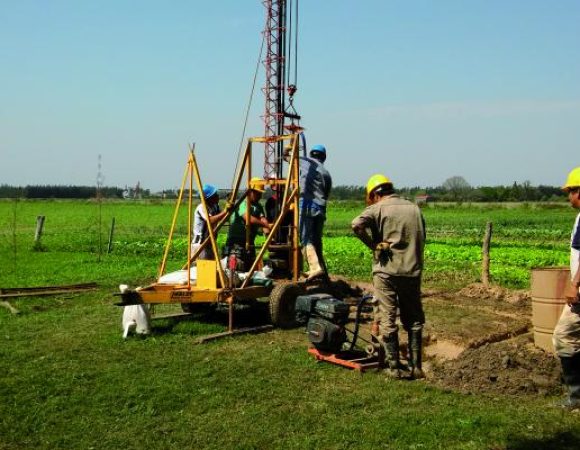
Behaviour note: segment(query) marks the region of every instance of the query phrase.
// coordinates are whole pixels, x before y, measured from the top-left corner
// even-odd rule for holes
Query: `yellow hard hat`
[[[258,192],[263,193],[265,192],[265,186],[266,182],[264,179],[257,177],[253,177],[250,181],[250,189],[254,190]]]
[[[371,176],[368,181],[366,187],[366,194],[368,199],[373,190],[382,185],[387,184],[392,184],[391,180],[387,177],[381,174],[376,174],[372,176]]]
[[[569,173],[566,182],[562,188],[565,191],[572,188],[580,187],[580,167],[576,167]]]

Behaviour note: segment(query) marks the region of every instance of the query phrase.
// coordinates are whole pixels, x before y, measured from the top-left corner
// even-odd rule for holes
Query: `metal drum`
[[[531,288],[532,302],[532,321],[534,332],[534,339],[535,345],[550,353],[554,352],[552,341],[552,335],[561,313],[566,303],[564,292],[570,281],[570,272],[569,268],[559,267],[546,267],[532,270]]]

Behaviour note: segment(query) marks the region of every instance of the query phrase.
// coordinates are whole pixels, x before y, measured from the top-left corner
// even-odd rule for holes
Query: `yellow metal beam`
[[[193,148],[190,148],[190,156],[193,172],[195,176],[202,205],[206,215],[208,232],[212,247],[217,268],[221,285],[225,287],[225,278],[224,271],[219,262],[219,253],[217,247],[216,238],[214,230],[210,223],[208,210],[206,201],[204,197],[201,180],[198,167]],[[188,263],[190,266],[191,262],[188,254]]]
[[[183,193],[189,170],[189,161],[185,169],[178,198],[174,212],[172,223],[167,243],[166,244],[164,253],[160,267],[158,277],[160,277],[165,273],[166,262],[172,240],[173,235],[175,227],[177,217],[183,194]]]

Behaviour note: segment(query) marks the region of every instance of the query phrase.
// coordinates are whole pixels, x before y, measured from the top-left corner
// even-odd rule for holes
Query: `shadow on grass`
[[[567,431],[563,432],[560,432],[549,437],[537,439],[523,438],[519,438],[517,437],[509,439],[505,450],[527,450],[531,449],[538,450],[575,450],[579,448],[580,438],[580,432],[574,432]]]
[[[200,335],[223,332],[228,329],[229,317],[229,310],[226,304],[213,305],[200,304],[196,305],[189,305],[189,315],[177,315],[173,317],[165,317],[153,320],[152,335],[162,335],[172,333],[181,334]],[[234,329],[258,327],[271,324],[269,308],[269,302],[263,299],[244,304],[238,303],[234,304],[233,321]],[[308,285],[305,293],[311,294],[322,293],[328,293],[339,299],[357,299],[364,294],[360,286],[352,285],[343,279],[337,279],[326,283],[315,283]],[[303,326],[296,322],[295,328]]]
[[[153,320],[152,329],[152,335],[162,335],[172,333],[188,334],[202,336],[200,335],[222,332],[227,330],[229,321],[229,315],[228,306],[220,306],[216,307],[210,307],[205,310],[186,315]],[[255,327],[270,324],[269,303],[257,301],[247,305],[234,305],[233,318],[234,329],[250,327]]]

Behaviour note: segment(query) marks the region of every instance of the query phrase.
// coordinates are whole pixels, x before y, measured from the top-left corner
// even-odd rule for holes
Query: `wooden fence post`
[[[43,228],[45,220],[45,216],[41,215],[37,217],[37,222],[34,240],[34,246],[36,247],[40,245],[41,235],[42,237]]]
[[[482,272],[481,276],[482,282],[485,287],[489,287],[490,281],[490,248],[492,232],[492,223],[487,221],[486,228],[483,242],[482,253]]]
[[[113,240],[114,231],[115,227],[115,218],[113,217],[112,219],[110,231],[109,236],[107,251],[108,255],[112,250]]]

